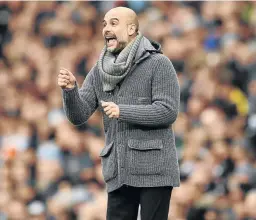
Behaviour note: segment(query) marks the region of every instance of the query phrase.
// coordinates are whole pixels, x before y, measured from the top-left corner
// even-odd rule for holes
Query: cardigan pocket
[[[163,173],[164,167],[164,156],[163,145],[162,140],[158,139],[154,140],[141,140],[132,139],[128,140],[128,170],[130,174],[137,175],[158,175]]]
[[[111,143],[105,146],[102,150],[100,154],[102,165],[102,172],[105,182],[109,181],[117,176],[117,163],[116,152],[114,146],[114,142],[111,142]]]

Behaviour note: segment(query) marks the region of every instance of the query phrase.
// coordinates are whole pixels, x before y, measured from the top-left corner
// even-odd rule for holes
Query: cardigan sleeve
[[[69,121],[76,126],[82,125],[82,124],[86,123],[88,119],[98,107],[98,103],[96,94],[95,92],[93,78],[95,70],[95,66],[87,75],[80,89],[79,90],[78,86],[76,82],[74,89],[68,90],[63,89],[62,91],[63,105],[64,111]]]

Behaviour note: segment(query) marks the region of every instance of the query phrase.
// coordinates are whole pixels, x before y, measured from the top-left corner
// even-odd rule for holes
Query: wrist
[[[63,88],[63,90],[68,91],[73,90],[77,85],[76,81],[73,86],[72,84],[70,87],[67,87]]]

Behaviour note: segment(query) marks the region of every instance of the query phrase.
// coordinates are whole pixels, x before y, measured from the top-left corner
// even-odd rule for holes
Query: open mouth
[[[106,36],[105,39],[108,47],[109,46],[113,46],[113,44],[115,44],[117,40],[117,38],[113,36]]]

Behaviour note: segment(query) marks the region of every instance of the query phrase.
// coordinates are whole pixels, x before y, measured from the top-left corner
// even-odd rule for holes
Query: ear
[[[134,24],[129,24],[128,27],[128,35],[131,36],[136,32],[136,25]]]

